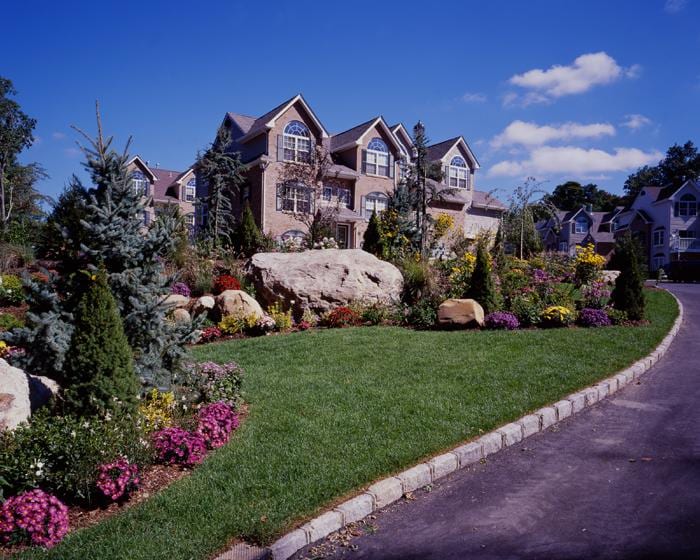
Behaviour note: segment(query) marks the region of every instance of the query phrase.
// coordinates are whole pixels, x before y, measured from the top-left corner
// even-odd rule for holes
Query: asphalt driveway
[[[685,306],[685,320],[668,353],[637,383],[629,385],[615,395],[552,428],[488,458],[487,462],[454,473],[428,491],[419,491],[413,500],[402,500],[369,520],[362,535],[351,540],[353,547],[335,546],[304,550],[294,558],[393,559],[643,559],[700,558],[700,285],[669,285]]]

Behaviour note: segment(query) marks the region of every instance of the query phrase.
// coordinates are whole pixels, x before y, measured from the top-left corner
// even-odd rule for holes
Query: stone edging
[[[323,538],[350,523],[358,521],[378,510],[398,500],[405,494],[423,487],[459,469],[464,468],[549,427],[613,394],[645,373],[665,354],[680,328],[683,318],[683,305],[675,295],[669,292],[677,302],[679,313],[671,329],[654,351],[613,376],[594,385],[572,394],[553,404],[505,425],[469,443],[462,445],[393,476],[381,480],[368,487],[366,491],[348,500],[283,536],[266,549],[262,549],[243,544],[236,545],[216,558],[216,560],[254,560],[268,558],[275,560],[286,560],[304,547]]]

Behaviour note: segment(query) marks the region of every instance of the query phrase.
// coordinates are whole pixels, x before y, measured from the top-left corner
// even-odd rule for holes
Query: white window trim
[[[653,244],[655,247],[664,246],[665,236],[665,229],[661,228],[663,229],[658,229],[654,231],[653,232]],[[659,240],[657,243],[657,238],[659,238]]]
[[[587,220],[585,221],[585,225],[582,224],[584,224],[584,219],[578,218],[577,218],[574,223],[574,233],[577,234],[583,234],[588,232],[589,230],[589,225]],[[583,226],[581,230],[579,228],[580,225],[584,225]]]
[[[284,160],[291,162],[309,162],[311,155],[311,140],[310,131],[308,136],[305,136],[283,132],[282,138],[283,146]],[[291,159],[287,157],[287,151],[291,151],[293,155]],[[306,149],[301,149],[300,146],[304,144],[306,145]],[[300,123],[305,126],[307,131],[309,130],[304,123]],[[288,139],[291,144],[291,146],[288,146]],[[305,154],[305,156],[301,156],[301,154]],[[285,127],[289,125],[289,122]]]
[[[311,212],[311,193],[307,187],[298,185],[283,186],[282,207],[282,211],[287,212],[302,213],[307,214]],[[302,203],[308,205],[308,209],[298,209]],[[285,208],[285,204],[291,202],[291,208]]]
[[[193,202],[196,198],[196,179],[190,179],[185,186],[185,196],[184,200],[187,202]],[[189,184],[194,183],[195,184]]]
[[[380,151],[367,149],[366,151],[365,172],[366,175],[381,177],[390,177],[389,160],[389,153]],[[379,166],[386,167],[387,172],[384,174],[379,173]],[[380,164],[380,157],[385,158],[385,164]],[[370,155],[374,158],[374,162],[370,162]],[[370,166],[373,166],[374,170],[370,172]]]
[[[367,219],[371,216],[372,212],[376,212],[378,215],[384,211],[388,208],[388,203],[389,199],[386,195],[376,194],[370,194],[365,196],[364,202],[364,206],[363,210]],[[380,200],[383,204],[384,208],[380,209],[377,208],[377,204]]]

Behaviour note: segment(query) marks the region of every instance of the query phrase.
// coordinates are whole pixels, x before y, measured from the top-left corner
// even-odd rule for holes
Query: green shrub
[[[369,221],[367,229],[364,234],[362,249],[380,258],[383,256],[384,250],[379,220],[375,211],[373,211]]]
[[[279,302],[276,302],[268,308],[267,313],[275,322],[275,329],[282,332],[289,331],[292,327],[292,315],[291,310],[283,311]]]
[[[237,252],[247,257],[249,257],[258,252],[262,244],[262,237],[248,203],[246,203],[242,213],[241,219],[236,229],[234,239]]]
[[[8,274],[0,276],[0,305],[8,305],[12,306],[21,305],[25,300],[25,295],[22,281],[18,276]]]
[[[628,232],[618,243],[615,250],[615,261],[621,272],[615,282],[615,287],[612,292],[611,299],[614,308],[625,312],[630,320],[637,321],[644,319],[645,300],[643,289],[644,281],[638,259],[639,248],[637,242]]]
[[[13,431],[0,432],[0,496],[14,495],[25,490],[39,487],[46,491],[58,495],[63,501],[78,502],[89,502],[100,495],[94,492],[98,466],[124,455],[131,461],[144,466],[150,461],[150,447],[143,431],[132,416],[115,417],[109,420],[81,419],[69,416],[53,416],[45,407],[32,416],[31,423],[23,423]]]
[[[574,310],[570,308],[562,306],[550,306],[543,310],[540,319],[540,324],[544,327],[563,327],[572,324],[576,318],[576,314]]]
[[[627,314],[623,311],[608,307],[605,310],[610,320],[613,325],[620,325],[626,323],[628,320]]]
[[[80,282],[78,303],[73,314],[75,327],[66,357],[63,401],[67,411],[79,416],[86,416],[120,411],[135,412],[140,385],[134,371],[132,351],[126,338],[114,298],[107,286],[105,272],[94,274],[83,274]]]
[[[516,315],[519,321],[522,326],[533,326],[538,324],[542,313],[544,309],[543,305],[535,294],[529,294],[514,296],[511,302],[510,311]]]
[[[577,295],[575,285],[568,283],[552,283],[549,288],[545,304],[548,306],[560,306],[575,309],[576,295]]]
[[[426,260],[418,260],[412,257],[406,257],[399,264],[404,280],[404,284],[402,298],[404,302],[410,306],[414,304],[423,298],[431,296],[436,290],[434,272],[431,268],[430,263]]]
[[[464,296],[476,300],[483,308],[486,314],[493,312],[498,308],[498,303],[496,291],[494,287],[489,256],[485,242],[480,242],[477,247],[476,261],[469,288]]]
[[[24,321],[22,321],[13,315],[8,313],[0,313],[0,330],[5,331],[10,330],[24,326]]]
[[[437,318],[437,309],[439,304],[433,300],[425,298],[406,308],[404,316],[404,323],[418,329],[429,329],[435,326]]]

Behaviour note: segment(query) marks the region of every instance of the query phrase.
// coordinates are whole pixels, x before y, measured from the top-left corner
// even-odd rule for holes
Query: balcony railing
[[[681,238],[677,240],[678,245],[677,250],[682,251],[693,251],[700,250],[700,240],[695,238]]]

